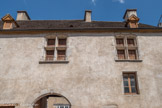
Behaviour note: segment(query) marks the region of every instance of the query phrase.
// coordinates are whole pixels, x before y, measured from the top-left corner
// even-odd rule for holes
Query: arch
[[[46,93],[39,96],[35,98],[35,99],[32,103],[32,107],[30,108],[41,108],[47,108],[48,103],[46,102],[50,101],[47,99],[51,99],[49,100],[54,99],[59,99],[64,100],[63,104],[62,102],[58,104],[63,105],[68,105],[68,108],[71,108],[71,102],[64,96],[58,93],[48,92],[50,93]],[[45,107],[44,106],[42,107],[43,106],[40,107],[40,105],[42,105],[42,103],[45,105],[47,106]],[[56,101],[53,100],[54,104]],[[39,106],[39,107],[34,106],[37,105]],[[44,100],[46,101],[41,101]],[[49,105],[51,105],[50,103]]]
[[[69,104],[70,108],[71,106],[71,102],[64,96],[58,93],[50,93],[52,92],[41,95],[35,99],[32,103],[32,107],[34,108],[35,103],[44,97],[53,95],[63,97],[65,100],[66,98],[66,100]]]

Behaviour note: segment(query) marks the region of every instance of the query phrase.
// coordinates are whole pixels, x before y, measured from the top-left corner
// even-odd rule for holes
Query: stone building
[[[31,20],[26,11],[18,11],[16,21],[12,16],[8,14],[1,19],[0,24],[0,108],[162,108],[162,28],[157,27],[140,23],[137,14],[136,9],[127,9],[124,15],[124,22],[93,21],[91,18],[91,11],[85,11],[84,20]]]

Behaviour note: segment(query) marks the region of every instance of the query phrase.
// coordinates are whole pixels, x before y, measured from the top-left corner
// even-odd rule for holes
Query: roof
[[[104,28],[128,28],[124,26],[126,25],[126,22],[115,22],[99,21],[86,22],[83,20],[32,20],[28,21],[16,21],[19,26],[20,27],[14,28],[12,29],[15,30],[34,30],[45,29],[43,30],[52,29],[86,29],[89,28],[87,29],[101,28],[99,29]],[[139,23],[139,28],[157,28],[154,26],[148,25]],[[0,29],[1,31],[3,27],[3,23],[1,20],[0,22]]]

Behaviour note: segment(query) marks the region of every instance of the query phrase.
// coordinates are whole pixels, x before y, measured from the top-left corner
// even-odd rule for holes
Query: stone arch
[[[36,98],[32,104],[34,106],[35,103],[42,98],[48,96],[58,96],[63,97],[69,104],[71,108],[71,102],[64,96],[60,94],[56,93],[47,93],[45,94],[44,94]],[[33,106],[33,108],[34,108],[34,107]]]
[[[38,93],[37,93],[29,98],[27,99],[31,106],[30,107],[30,108],[34,108],[34,104],[40,99],[47,96],[51,95],[55,95],[65,98],[63,99],[67,99],[66,100],[69,104],[70,108],[71,106],[72,105],[70,101],[65,95],[65,94],[57,92],[54,92],[54,90],[50,90],[46,89],[44,90],[43,90]]]

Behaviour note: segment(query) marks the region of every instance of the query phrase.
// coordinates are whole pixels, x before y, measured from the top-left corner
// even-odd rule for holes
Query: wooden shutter
[[[124,40],[119,38],[120,39],[116,39],[116,42],[117,46],[124,46]]]
[[[66,46],[66,39],[59,39],[59,46]]]
[[[66,51],[64,50],[58,50],[58,56],[57,60],[65,60],[66,58],[65,53],[66,55]]]
[[[54,50],[47,50],[46,53],[46,60],[53,60],[54,56]]]
[[[6,22],[5,21],[4,26],[3,28],[6,29],[11,29],[12,23],[10,22]]]
[[[117,50],[118,58],[120,60],[126,59],[125,58],[125,51],[123,50]]]
[[[50,46],[54,46],[55,44],[55,39],[48,39],[47,45]]]
[[[127,42],[128,46],[135,46],[134,39],[127,39]]]
[[[128,50],[129,56],[130,61],[131,60],[135,60],[136,58],[136,50]]]

